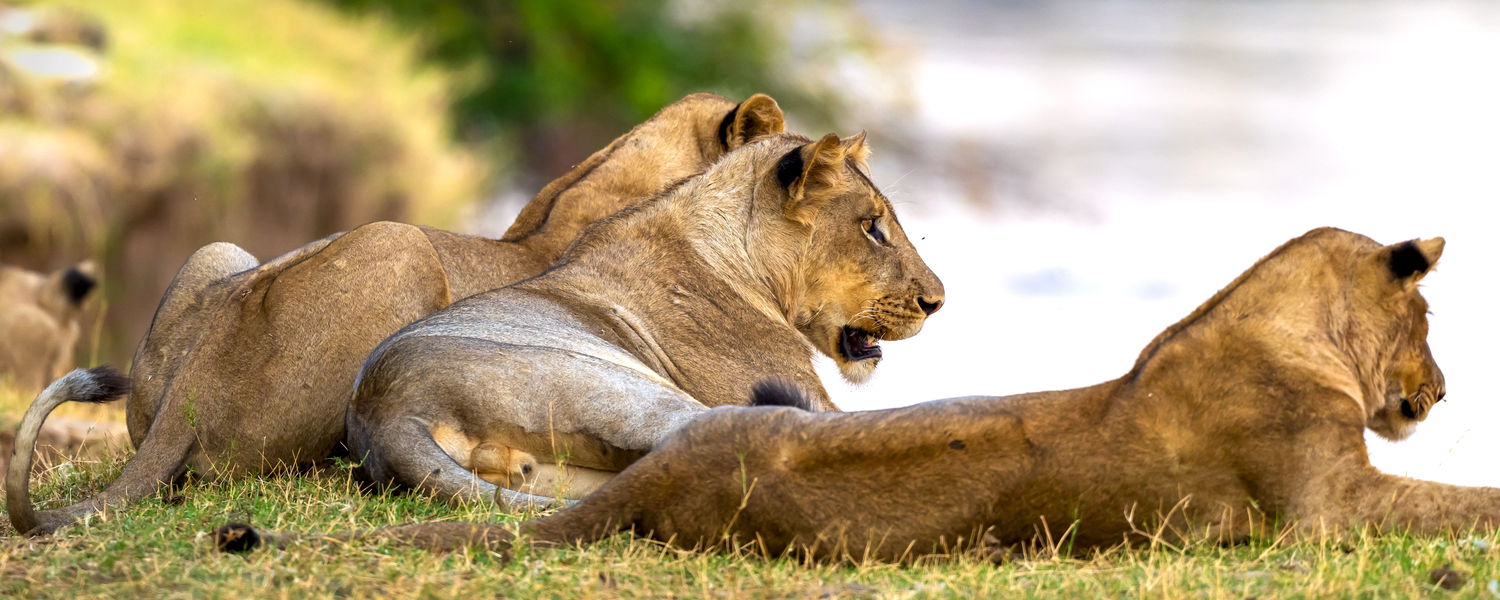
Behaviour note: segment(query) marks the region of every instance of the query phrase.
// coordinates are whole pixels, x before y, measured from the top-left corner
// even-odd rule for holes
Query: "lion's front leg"
[[[1423,535],[1460,533],[1475,529],[1490,531],[1500,528],[1500,488],[1458,486],[1385,474],[1370,466],[1343,477],[1307,506],[1298,517],[1303,528],[1314,533],[1333,533],[1339,528],[1373,526],[1388,532],[1410,532]]]

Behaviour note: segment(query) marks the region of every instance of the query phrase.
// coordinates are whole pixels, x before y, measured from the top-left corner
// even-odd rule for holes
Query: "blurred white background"
[[[908,97],[872,101],[865,117],[875,151],[876,181],[896,203],[906,229],[947,288],[949,303],[916,339],[884,343],[886,358],[870,384],[849,387],[826,361],[820,368],[835,398],[846,409],[874,409],[960,395],[1001,394],[1082,386],[1117,377],[1129,369],[1141,347],[1277,245],[1316,226],[1333,225],[1390,243],[1416,237],[1446,236],[1448,250],[1423,289],[1433,308],[1430,342],[1448,380],[1449,395],[1411,439],[1394,445],[1371,437],[1371,457],[1384,471],[1464,484],[1500,485],[1497,384],[1496,268],[1500,263],[1494,205],[1500,201],[1500,3],[1470,2],[924,2],[865,0],[859,4],[905,59]]]

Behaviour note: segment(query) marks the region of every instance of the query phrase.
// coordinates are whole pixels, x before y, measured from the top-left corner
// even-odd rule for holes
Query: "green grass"
[[[1065,557],[1041,550],[996,565],[974,554],[930,560],[914,565],[828,565],[744,554],[687,552],[623,534],[586,548],[520,551],[509,559],[485,552],[438,554],[371,543],[263,549],[244,556],[219,554],[206,533],[232,519],[264,528],[307,532],[344,530],[433,519],[512,521],[524,517],[485,506],[454,507],[413,495],[360,492],[345,468],[332,468],[306,475],[256,478],[230,483],[197,482],[43,538],[19,538],[5,527],[0,535],[0,597],[73,598],[102,597],[468,597],[569,598],[574,597],[853,598],[1092,597],[1211,598],[1364,597],[1407,598],[1490,597],[1490,582],[1500,577],[1496,547],[1476,539],[1359,535],[1338,543],[1310,543],[1271,539],[1230,547],[1202,544],[1181,549],[1157,548],[1114,549],[1083,557]],[[124,454],[95,463],[73,465],[34,478],[34,492],[44,507],[85,499],[119,474]],[[1466,574],[1457,592],[1433,584],[1430,571],[1447,566]],[[26,400],[0,390],[0,406],[12,412]]]

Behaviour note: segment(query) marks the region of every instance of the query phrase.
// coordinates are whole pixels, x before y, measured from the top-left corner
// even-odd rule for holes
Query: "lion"
[[[587,232],[557,264],[541,276],[468,298],[403,329],[376,348],[360,373],[347,417],[352,454],[367,477],[458,502],[490,501],[513,507],[585,495],[652,449],[673,429],[715,406],[744,403],[751,383],[776,374],[806,389],[819,409],[835,410],[812,365],[814,350],[832,358],[848,380],[866,379],[884,355],[878,342],[912,337],[943,303],[943,286],[908,241],[891,204],[866,175],[864,133],[843,140],[831,133],[816,141],[792,133],[766,137],[730,152],[710,169],[651,200],[618,213]]]
[[[1443,253],[1442,237],[1383,246],[1359,234],[1323,227],[1278,247],[1188,316],[1156,337],[1120,379],[1079,389],[996,397],[955,398],[890,410],[837,414],[786,408],[718,408],[701,413],[648,454],[571,508],[522,524],[428,523],[331,536],[335,539],[378,538],[443,549],[475,545],[505,551],[517,538],[541,545],[588,543],[627,528],[686,548],[747,547],[773,555],[785,552],[829,560],[874,558],[895,561],[977,545],[1068,541],[1077,550],[1146,541],[1240,541],[1270,523],[1290,522],[1299,535],[1319,537],[1362,527],[1423,535],[1500,527],[1500,489],[1456,486],[1379,473],[1368,461],[1364,430],[1395,440],[1407,436],[1445,394],[1444,378],[1427,345],[1427,304],[1416,287]],[[248,549],[263,538],[236,524],[215,536],[226,549]],[[797,396],[784,385],[758,388],[757,396]]]
[[[87,306],[97,283],[97,270],[92,261],[85,261],[74,266],[47,274],[39,273],[17,267],[0,265],[0,378],[8,377],[12,386],[27,393],[34,393],[54,379],[59,377],[73,366]]]
[[[759,137],[784,132],[784,116],[774,99],[759,93],[738,104],[716,95],[699,93],[668,106],[542,189],[499,241],[392,222],[378,222],[314,242],[263,264],[234,244],[213,243],[195,252],[172,281],[134,358],[126,420],[137,451],[118,479],[98,496],[63,508],[34,513],[29,501],[11,505],[10,519],[18,531],[41,535],[105,507],[118,507],[153,493],[161,483],[174,481],[187,469],[216,478],[306,466],[329,457],[343,440],[345,406],[360,364],[378,343],[400,328],[461,298],[539,274],[555,261],[586,226],[681,179],[704,170],[726,152]],[[40,427],[41,420],[22,422],[15,455],[31,452],[27,427]],[[7,496],[28,498],[24,476],[7,482]],[[56,397],[36,399],[34,405],[68,401],[64,387]]]

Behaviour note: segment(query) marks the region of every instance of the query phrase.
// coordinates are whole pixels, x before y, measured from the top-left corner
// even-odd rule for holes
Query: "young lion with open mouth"
[[[588,543],[626,528],[688,548],[747,545],[770,554],[790,552],[828,558],[900,560],[989,540],[1001,544],[1026,543],[1048,535],[1069,537],[1079,549],[1155,537],[1233,541],[1278,518],[1314,535],[1363,526],[1425,534],[1500,527],[1500,489],[1461,487],[1381,474],[1368,461],[1363,433],[1367,429],[1392,439],[1404,438],[1444,394],[1444,380],[1427,347],[1427,305],[1416,286],[1443,252],[1442,238],[1383,246],[1361,235],[1321,228],[1284,244],[1147,346],[1126,376],[1088,388],[1012,396],[959,398],[882,411],[836,414],[781,408],[717,408],[682,427],[651,453],[573,507],[520,525],[445,523],[408,525],[334,537],[391,539],[439,549],[475,545],[504,549],[517,537],[532,544]],[[222,528],[217,539],[233,550],[256,540],[248,528]],[[784,397],[797,392],[764,385],[755,394]]]
[[[817,141],[786,133],[763,138],[731,152],[707,171],[590,229],[556,265],[540,276],[463,300],[398,332],[373,352],[357,380],[348,416],[349,445],[371,479],[412,487],[444,498],[521,503],[538,501],[536,495],[577,497],[595,488],[660,443],[669,432],[713,406],[744,404],[752,383],[782,375],[809,391],[820,408],[833,409],[812,365],[814,349],[832,358],[849,379],[865,379],[882,356],[877,342],[914,336],[942,303],[943,287],[907,239],[891,205],[866,176],[864,134],[842,140],[832,133]]]

